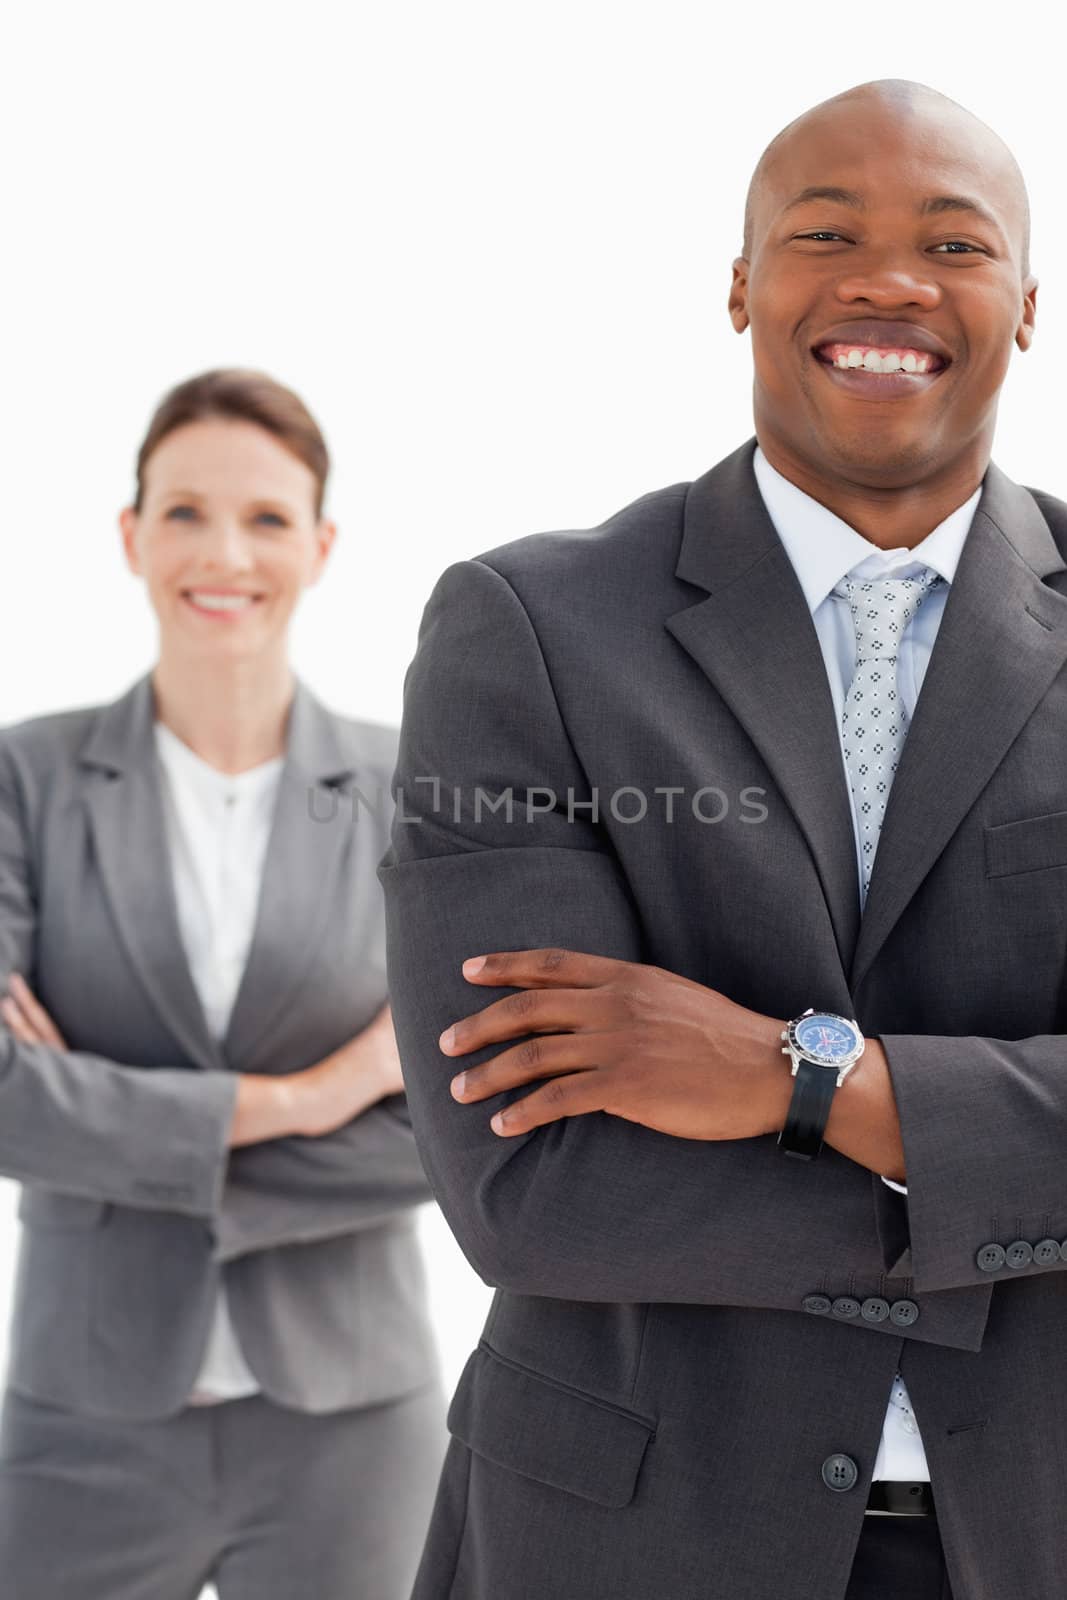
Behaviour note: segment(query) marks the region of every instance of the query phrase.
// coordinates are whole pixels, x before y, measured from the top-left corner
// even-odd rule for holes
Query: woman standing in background
[[[35,717],[0,731],[0,1086],[0,1173],[20,1181],[22,1233],[0,1433],[0,1565],[4,1591],[20,1600],[193,1600],[212,1581],[221,1600],[408,1600],[448,1438],[414,1207],[432,1198],[412,1137],[387,999],[383,906],[375,869],[389,839],[396,730],[331,712],[290,669],[287,627],[302,590],[321,576],[337,530],[321,513],[329,460],[322,434],[297,395],[260,373],[226,369],[188,379],[159,404],[137,459],[137,498],[119,517],[127,563],[144,581],[160,627],[157,664],[115,702]]]

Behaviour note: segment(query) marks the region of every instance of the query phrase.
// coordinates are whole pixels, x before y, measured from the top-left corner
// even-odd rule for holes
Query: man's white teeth
[[[918,355],[910,351],[903,354],[892,350],[883,354],[873,350],[864,351],[854,348],[846,353],[840,352],[836,355],[834,364],[840,368],[852,368],[863,367],[866,371],[882,373],[895,373],[901,370],[914,374],[922,374],[928,371],[931,361],[930,356],[925,354]]]
[[[206,609],[221,610],[232,610],[245,608],[254,604],[254,597],[247,595],[221,595],[204,593],[192,591],[189,596],[195,604]]]

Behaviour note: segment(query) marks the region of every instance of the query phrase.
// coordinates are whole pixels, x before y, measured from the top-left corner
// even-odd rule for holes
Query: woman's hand
[[[20,974],[12,973],[9,978],[9,993],[0,998],[0,1015],[16,1038],[25,1043],[44,1043],[65,1050],[68,1046],[45,1009],[37,1000]]]
[[[302,1132],[315,1137],[330,1132],[350,1121],[369,1106],[385,1096],[404,1092],[404,1086],[390,1008],[388,1002],[367,1027],[332,1054],[313,1066],[290,1076],[288,1081],[295,1085],[302,1108]]]
[[[388,1002],[366,1028],[321,1062],[297,1072],[278,1075],[240,1074],[234,1118],[228,1141],[231,1146],[259,1142],[293,1133],[316,1137],[333,1131],[385,1096],[403,1092],[404,1086]],[[25,1043],[43,1043],[65,1050],[67,1045],[55,1024],[19,974],[11,973],[8,994],[0,997],[0,1015],[16,1038]]]

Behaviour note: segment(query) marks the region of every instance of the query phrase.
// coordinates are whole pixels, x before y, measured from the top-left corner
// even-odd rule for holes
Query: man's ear
[[[747,284],[749,264],[745,258],[738,256],[732,263],[733,276],[728,301],[728,310],[735,330],[739,333],[744,332],[749,323],[747,311]]]
[[[1036,312],[1036,298],[1038,281],[1032,274],[1024,283],[1023,315],[1015,336],[1015,341],[1021,350],[1027,350],[1033,341]]]

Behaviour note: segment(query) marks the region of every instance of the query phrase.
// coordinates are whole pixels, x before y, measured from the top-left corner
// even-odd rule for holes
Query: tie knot
[[[848,600],[854,624],[859,659],[875,655],[889,659],[897,656],[901,639],[907,627],[929,593],[942,580],[939,574],[926,566],[913,576],[858,579],[847,576],[836,586],[834,592]]]

